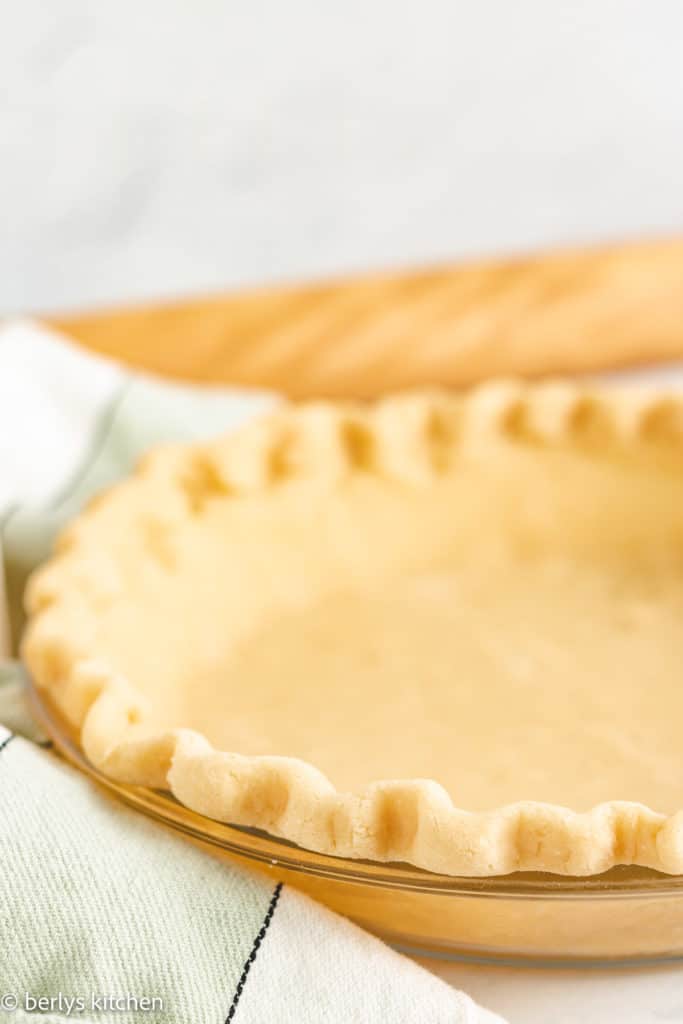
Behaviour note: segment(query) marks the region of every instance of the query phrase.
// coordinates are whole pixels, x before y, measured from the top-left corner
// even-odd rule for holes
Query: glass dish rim
[[[146,816],[201,842],[254,863],[329,880],[384,889],[445,896],[493,899],[542,899],[582,901],[600,899],[647,899],[682,896],[683,876],[669,875],[634,866],[617,867],[601,875],[578,877],[536,872],[522,872],[501,876],[467,877],[435,874],[407,864],[385,863],[329,856],[299,847],[288,841],[263,832],[210,819],[184,806],[168,792],[120,783],[106,776],[89,762],[82,751],[72,729],[27,675],[26,684],[28,702],[35,719],[65,759],[113,795]]]

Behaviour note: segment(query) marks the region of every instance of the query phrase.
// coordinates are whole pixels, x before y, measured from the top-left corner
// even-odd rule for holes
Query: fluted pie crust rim
[[[444,788],[432,780],[375,781],[356,793],[339,792],[314,765],[286,756],[248,756],[215,749],[200,732],[180,728],[140,737],[136,728],[145,717],[145,698],[82,642],[84,617],[97,615],[103,603],[100,574],[108,552],[94,552],[87,534],[108,500],[107,492],[98,498],[60,535],[54,556],[33,575],[26,591],[27,624],[22,653],[34,680],[80,733],[84,754],[100,770],[117,781],[168,790],[187,807],[217,820],[258,828],[320,853],[342,857],[408,863],[433,872],[466,876],[484,876],[536,870],[580,876],[600,873],[618,864],[635,864],[669,873],[683,873],[683,810],[668,816],[629,801],[608,801],[582,813],[552,804],[524,800],[482,813],[457,808]],[[388,398],[375,404],[323,403],[283,407],[224,439],[157,449],[144,459],[132,477],[113,490],[154,488],[160,503],[180,495],[189,515],[197,513],[207,499],[266,491],[284,476],[297,477],[297,447],[307,450],[307,473],[312,463],[321,478],[333,480],[359,468],[419,484],[444,470],[443,446],[492,433],[529,437],[537,444],[579,443],[589,433],[605,442],[670,444],[672,437],[683,437],[683,398],[645,390],[595,390],[560,382],[533,385],[505,381],[488,384],[463,395],[422,393]],[[74,615],[73,592],[93,586],[92,606],[80,600],[78,615]]]

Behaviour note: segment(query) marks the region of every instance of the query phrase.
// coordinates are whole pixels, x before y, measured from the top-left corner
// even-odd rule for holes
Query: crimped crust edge
[[[248,756],[216,750],[203,735],[186,728],[145,735],[145,706],[140,694],[87,648],[88,606],[74,597],[73,572],[93,556],[82,539],[81,525],[96,516],[104,496],[92,504],[61,537],[56,555],[34,574],[27,590],[28,625],[22,651],[33,677],[80,732],[84,753],[99,770],[121,782],[169,789],[182,804],[211,818],[261,829],[321,853],[343,857],[406,862],[430,871],[461,876],[485,876],[537,870],[570,875],[593,875],[618,864],[635,864],[674,874],[683,873],[683,810],[667,817],[635,802],[609,801],[582,813],[551,804],[523,800],[485,813],[457,808],[444,788],[432,780],[375,781],[356,793],[339,792],[316,767],[290,757]],[[484,439],[493,431],[549,444],[584,441],[669,443],[683,441],[683,398],[640,389],[597,393],[562,382],[539,385],[495,381],[462,397],[439,394],[396,396],[371,407],[318,403],[273,413],[225,441],[177,446],[149,455],[132,478],[117,487],[134,488],[157,477],[167,496],[182,478],[182,502],[169,502],[168,515],[200,511],[205,500],[261,490],[286,477],[320,471],[322,476],[361,467],[418,483],[443,470],[449,447]],[[102,590],[94,598],[106,601],[107,577],[102,556],[85,576]],[[65,551],[70,572],[64,572]]]

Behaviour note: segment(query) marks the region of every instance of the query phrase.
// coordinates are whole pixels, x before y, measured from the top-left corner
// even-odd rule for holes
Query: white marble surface
[[[665,1024],[680,1024],[683,1020],[683,967],[664,965],[634,969],[585,969],[581,970],[482,966],[459,964],[440,964],[424,959],[423,964],[457,987],[463,989],[484,1006],[505,1016],[509,1024]]]
[[[58,0],[26,0],[6,7],[0,38],[0,313],[89,305],[359,269],[683,229],[683,4],[678,0],[578,0],[571,4],[505,0],[344,3],[202,0]],[[683,1021],[683,968],[675,966],[623,971],[556,971],[434,964],[429,966],[517,1024],[647,1024]]]
[[[26,0],[6,6],[0,33],[0,312],[86,305],[254,282],[521,249],[565,241],[600,239],[683,228],[683,7],[679,0],[577,0],[570,4],[509,0],[317,3],[313,0],[229,2],[222,0]]]

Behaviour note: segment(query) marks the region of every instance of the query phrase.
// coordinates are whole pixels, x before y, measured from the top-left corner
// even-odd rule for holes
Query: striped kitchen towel
[[[27,574],[48,553],[55,534],[94,492],[126,473],[140,454],[155,442],[206,435],[229,429],[278,399],[273,395],[178,386],[131,373],[113,363],[91,357],[35,325],[17,323],[0,328],[0,531],[4,568],[4,601],[0,598],[4,662],[0,662],[0,909],[0,1021],[28,1024],[37,1019],[54,1024],[73,1019],[95,1024],[221,1024],[366,1024],[493,1024],[501,1020],[355,926],[291,889],[212,857],[108,797],[46,747],[25,717],[20,665],[10,660],[22,628],[21,595]]]

